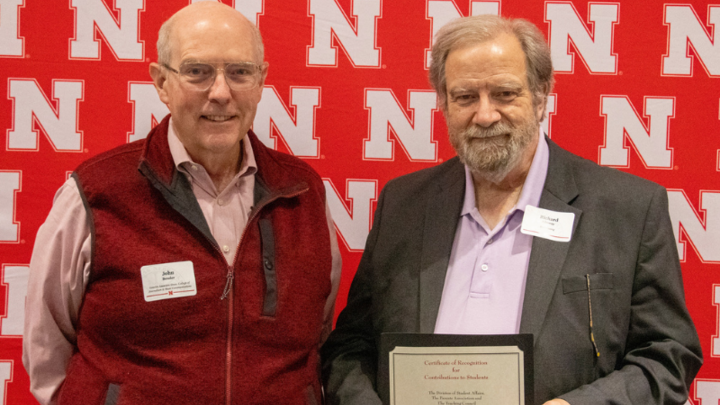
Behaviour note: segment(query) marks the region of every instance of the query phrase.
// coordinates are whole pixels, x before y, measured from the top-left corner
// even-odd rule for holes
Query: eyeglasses
[[[226,82],[231,89],[236,91],[247,90],[253,88],[259,84],[261,80],[261,73],[263,66],[250,62],[224,63],[224,67],[217,67],[211,64],[205,63],[193,63],[182,63],[178,70],[171,68],[168,64],[163,64],[164,67],[180,76],[180,78],[192,88],[199,91],[206,91],[213,85],[218,71],[222,71]]]

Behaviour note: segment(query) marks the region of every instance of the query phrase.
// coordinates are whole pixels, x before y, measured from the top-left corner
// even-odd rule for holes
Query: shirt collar
[[[549,150],[547,141],[541,128],[539,131],[539,138],[538,143],[531,166],[522,189],[521,194],[514,208],[509,211],[508,216],[513,214],[517,209],[524,212],[526,205],[538,206],[546,178],[549,159]],[[476,208],[474,186],[470,169],[465,164],[465,193],[461,215],[471,214]]]
[[[168,139],[169,147],[176,169],[188,173],[183,166],[188,166],[198,164],[192,160],[184,146],[175,133],[172,123],[172,119],[171,117],[168,127]],[[251,174],[255,174],[257,171],[257,166],[255,158],[249,138],[246,135],[241,141],[243,144],[243,157],[238,175]]]

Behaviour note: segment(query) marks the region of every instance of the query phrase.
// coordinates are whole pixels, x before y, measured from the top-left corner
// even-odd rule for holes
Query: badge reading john
[[[141,267],[141,274],[145,301],[148,302],[166,299],[183,297],[196,295],[197,291],[193,263],[190,261],[177,262],[149,265]]]

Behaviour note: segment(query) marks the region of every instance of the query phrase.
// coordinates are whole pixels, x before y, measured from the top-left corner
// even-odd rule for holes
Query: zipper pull
[[[226,284],[222,295],[219,299],[223,300],[228,296],[232,287],[232,283],[234,278],[234,272],[232,268],[229,268],[228,272],[226,278],[227,276]]]

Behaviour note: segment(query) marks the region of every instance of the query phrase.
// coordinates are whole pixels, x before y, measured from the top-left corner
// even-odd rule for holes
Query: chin
[[[204,148],[212,150],[221,150],[232,146],[238,143],[242,139],[245,134],[240,135],[239,131],[233,131],[229,132],[225,131],[220,133],[209,133],[205,131],[203,135],[201,135],[199,141],[203,146]]]

